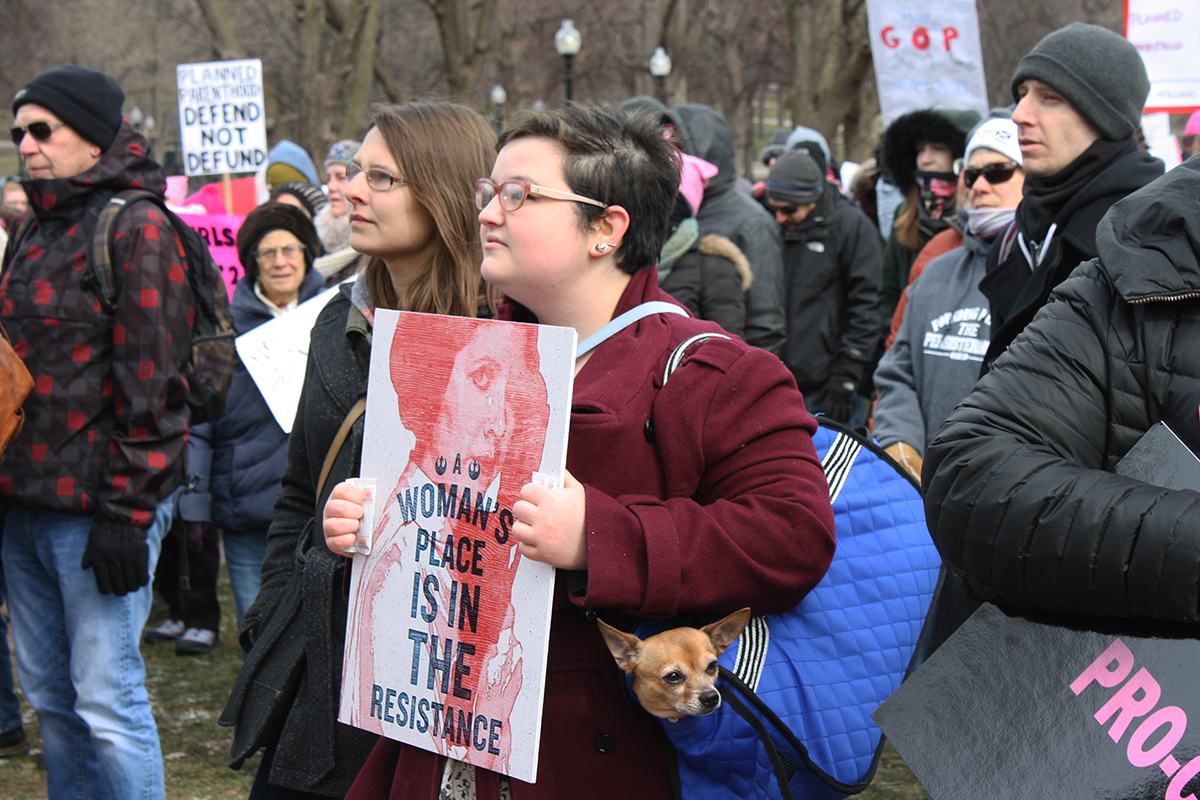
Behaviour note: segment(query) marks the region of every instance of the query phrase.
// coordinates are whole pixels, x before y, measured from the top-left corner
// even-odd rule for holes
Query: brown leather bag
[[[24,422],[23,403],[33,387],[33,379],[21,359],[14,350],[2,325],[0,325],[0,461],[10,442],[19,434]]]

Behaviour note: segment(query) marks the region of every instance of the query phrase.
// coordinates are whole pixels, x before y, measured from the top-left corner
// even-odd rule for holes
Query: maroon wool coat
[[[512,780],[512,800],[606,800],[631,794],[650,800],[672,797],[661,723],[625,699],[621,676],[594,623],[597,614],[611,624],[630,630],[637,616],[667,617],[681,613],[725,614],[750,605],[756,615],[791,610],[824,575],[834,552],[834,523],[824,474],[810,437],[816,427],[789,372],[775,356],[735,339],[714,339],[693,347],[664,389],[661,382],[666,360],[677,345],[698,332],[720,330],[715,324],[677,315],[653,315],[634,324],[599,346],[575,379],[567,467],[586,488],[587,586],[560,571],[551,630],[546,696],[536,785]],[[347,794],[347,798],[437,799],[443,761],[437,755],[382,738]],[[613,316],[648,300],[673,301],[658,288],[653,269],[634,274]],[[477,770],[478,800],[498,798],[496,774]],[[525,308],[502,306],[500,317],[534,322]],[[654,443],[647,436],[647,420],[652,422]]]

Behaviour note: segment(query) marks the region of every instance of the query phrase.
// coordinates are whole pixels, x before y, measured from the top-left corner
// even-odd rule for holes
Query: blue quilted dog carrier
[[[752,619],[740,638],[720,656],[722,705],[712,715],[662,723],[677,756],[677,795],[683,798],[834,798],[863,791],[873,777],[884,737],[869,715],[898,688],[914,657],[937,585],[940,559],[927,532],[920,489],[878,446],[857,433],[822,418],[814,442],[825,469],[836,520],[837,550],[824,580],[791,612]],[[664,628],[661,621],[638,628],[638,635],[644,637]]]

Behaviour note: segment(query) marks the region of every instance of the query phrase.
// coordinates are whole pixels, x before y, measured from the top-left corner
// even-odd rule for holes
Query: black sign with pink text
[[[1200,792],[1200,650],[1199,631],[1182,625],[1124,620],[1109,624],[1096,618],[1054,616],[1016,615],[986,603],[872,716],[934,800],[995,800],[1001,798],[1084,800],[1128,798],[1182,800]]]
[[[1199,627],[1160,621],[1021,612],[984,604],[872,716],[934,800],[994,800],[998,798],[1076,800],[1186,800],[1200,794],[1200,635]],[[1114,472],[1170,489],[1200,488],[1200,460],[1161,422],[1150,429],[1117,466]]]

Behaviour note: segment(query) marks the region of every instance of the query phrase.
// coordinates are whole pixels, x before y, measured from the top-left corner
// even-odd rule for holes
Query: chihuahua
[[[751,609],[745,608],[700,629],[684,627],[669,630],[642,640],[632,634],[622,632],[600,621],[599,626],[606,643],[619,667],[633,677],[633,691],[647,711],[655,716],[675,722],[685,716],[704,716],[719,708],[721,697],[715,687],[718,676],[718,658],[741,634],[751,617]]]

